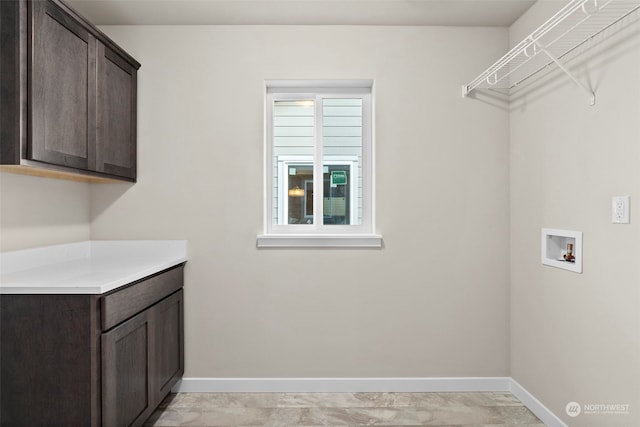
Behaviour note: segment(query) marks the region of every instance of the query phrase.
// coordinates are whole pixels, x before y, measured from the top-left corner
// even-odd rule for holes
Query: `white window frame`
[[[373,123],[373,85],[371,80],[342,80],[338,81],[266,81],[265,117],[264,232],[257,237],[257,247],[382,247],[382,236],[375,233],[374,203],[374,146]],[[322,112],[321,98],[361,98],[363,107],[362,120],[362,205],[361,224],[354,225],[353,212],[350,225],[322,224],[317,218],[323,219],[323,162],[322,127],[319,122]],[[313,157],[321,160],[314,163],[314,224],[281,224],[274,221],[274,184],[275,180],[274,171],[277,166],[281,170],[288,163],[314,162],[312,156],[281,156],[278,166],[274,164],[273,107],[276,100],[296,100],[315,99],[314,153]],[[335,164],[351,164],[350,169],[354,170],[355,158],[335,157],[328,159],[324,157],[324,163]],[[279,218],[285,214],[286,196],[280,184],[278,188]],[[353,206],[356,191],[352,191],[350,195]]]
[[[278,224],[285,225],[282,221],[289,216],[288,209],[289,201],[288,188],[284,184],[288,177],[287,171],[291,165],[301,165],[299,164],[313,165],[313,160],[312,156],[280,156],[278,163],[278,175],[280,182],[278,188],[278,212],[282,213],[278,216]],[[323,165],[336,165],[349,167],[350,176],[354,177],[354,171],[356,170],[357,158],[353,156],[331,156],[328,160],[325,155]],[[357,203],[358,195],[358,186],[352,186],[349,196],[349,202],[352,207]],[[350,224],[353,224],[357,219],[357,211],[354,209],[350,209]],[[335,228],[335,225],[330,226]]]

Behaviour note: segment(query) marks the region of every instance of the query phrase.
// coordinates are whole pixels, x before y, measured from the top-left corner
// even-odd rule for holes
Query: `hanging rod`
[[[595,95],[592,90],[582,83],[562,64],[561,59],[597,35],[640,8],[640,0],[571,0],[568,4],[467,85],[462,86],[462,96],[467,96],[476,89],[495,89],[509,94],[511,90],[550,65],[555,64],[578,86],[588,94],[592,106],[595,102]]]

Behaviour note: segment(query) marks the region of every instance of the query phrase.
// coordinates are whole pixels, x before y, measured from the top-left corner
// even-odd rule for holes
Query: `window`
[[[258,247],[281,246],[381,246],[381,237],[374,234],[373,209],[373,159],[371,81],[309,82],[280,82],[267,83],[266,128],[265,202],[265,231],[258,238]]]

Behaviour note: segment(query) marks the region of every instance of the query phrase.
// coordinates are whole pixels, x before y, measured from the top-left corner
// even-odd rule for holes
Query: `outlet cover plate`
[[[617,224],[630,224],[629,213],[629,196],[616,196],[612,198],[612,223]]]

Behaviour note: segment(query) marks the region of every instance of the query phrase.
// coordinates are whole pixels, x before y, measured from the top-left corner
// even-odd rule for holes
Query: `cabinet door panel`
[[[154,306],[155,330],[155,370],[152,383],[155,395],[155,402],[159,404],[162,400],[168,394],[175,383],[182,375],[184,371],[183,333],[184,329],[183,322],[183,291],[181,290]]]
[[[96,164],[97,171],[134,179],[136,175],[136,102],[137,70],[102,43],[98,43],[98,71],[98,98]]]
[[[102,410],[103,426],[122,426],[141,425],[150,414],[152,409],[148,387],[150,375],[149,358],[152,329],[148,312],[145,311],[110,331],[102,335],[103,397]]]
[[[30,100],[30,124],[31,134],[28,155],[30,159],[59,165],[85,169],[89,169],[89,147],[95,143],[91,129],[95,127],[95,53],[95,38],[77,22],[63,12],[53,3],[46,1],[31,2],[31,15],[33,24],[32,53],[30,72],[31,85]]]

